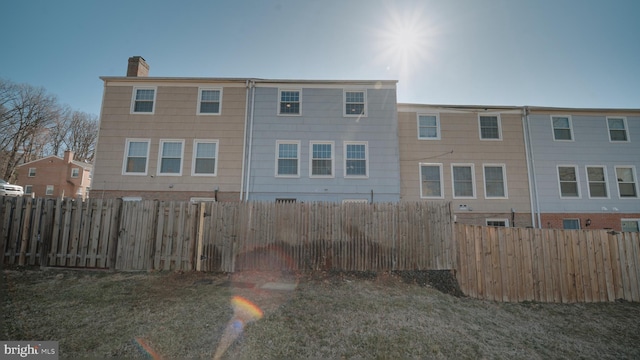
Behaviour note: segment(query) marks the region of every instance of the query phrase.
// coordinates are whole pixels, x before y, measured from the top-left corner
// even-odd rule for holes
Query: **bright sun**
[[[430,49],[433,45],[434,30],[429,28],[423,12],[418,10],[413,11],[402,14],[396,10],[389,11],[387,20],[381,29],[376,30],[378,40],[379,52],[379,60],[387,65],[387,69],[403,77],[416,70],[430,55]]]

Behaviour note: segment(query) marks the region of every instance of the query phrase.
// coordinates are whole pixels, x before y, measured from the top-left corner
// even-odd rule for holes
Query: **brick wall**
[[[563,229],[563,219],[578,219],[580,222],[580,229],[612,229],[617,231],[621,231],[621,219],[640,218],[640,212],[636,213],[557,213],[545,213],[541,214],[542,227],[547,228],[554,228]],[[586,224],[587,219],[591,219],[591,225],[587,227]]]
[[[486,226],[486,219],[508,219],[509,225],[511,227],[528,227],[532,226],[531,217],[531,213],[515,213],[513,219],[511,213],[498,213],[462,212],[454,211],[454,215],[456,216],[456,222],[461,224],[476,225]]]

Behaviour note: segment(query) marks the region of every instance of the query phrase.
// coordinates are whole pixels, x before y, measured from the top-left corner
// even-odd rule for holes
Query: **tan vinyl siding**
[[[480,140],[478,114],[483,114],[482,110],[448,111],[426,106],[422,108],[405,111],[399,106],[398,122],[401,181],[401,200],[406,201],[420,200],[420,163],[442,164],[442,179],[445,200],[451,200],[454,212],[460,204],[465,204],[472,208],[473,212],[507,214],[514,208],[519,213],[530,213],[529,186],[521,115],[513,110],[500,112],[491,112],[491,115],[500,113],[502,140]],[[475,179],[475,199],[453,199],[451,166],[451,164],[473,164]],[[508,198],[504,199],[485,199],[483,165],[504,164]],[[441,140],[428,140],[418,139],[417,113],[432,114],[439,114],[441,136]]]
[[[200,84],[184,85],[161,84],[156,87],[156,100],[154,114],[130,114],[133,86],[126,86],[113,80],[108,82],[105,88],[95,170],[93,181],[93,190],[144,191],[199,191],[212,192],[216,186],[220,192],[239,192],[242,167],[242,158],[245,117],[246,89],[242,86],[205,85],[223,89],[221,115],[197,115],[197,107]],[[217,176],[191,176],[194,139],[205,140],[218,140]],[[150,139],[147,176],[121,175],[125,152],[126,139]],[[181,176],[158,176],[159,171],[158,167],[159,145],[161,139],[184,140]],[[139,86],[154,87],[153,81],[147,81]]]

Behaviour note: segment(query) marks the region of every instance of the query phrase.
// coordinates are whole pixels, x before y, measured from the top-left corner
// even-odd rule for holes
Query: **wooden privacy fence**
[[[369,271],[400,270],[431,270],[455,268],[450,205],[446,202],[428,202],[385,204],[285,203],[202,203],[145,201],[125,202],[115,199],[91,199],[84,202],[70,199],[34,199],[26,198],[2,198],[0,205],[1,263],[24,265],[109,268],[119,270],[171,270],[234,271],[260,269]]]
[[[456,276],[463,293],[472,297],[501,301],[532,301],[564,303],[613,301],[620,299],[631,301],[640,301],[640,233],[622,233],[603,230],[565,230],[485,227],[455,224],[455,231],[458,247],[458,267]]]
[[[201,204],[202,232],[198,246],[202,255],[198,260],[197,269],[207,271],[228,271],[267,268],[283,268],[298,270],[384,271],[389,270],[429,270],[452,269],[454,256],[451,215],[449,203],[441,202],[417,203],[373,204],[349,203],[345,204],[321,203],[215,203]]]

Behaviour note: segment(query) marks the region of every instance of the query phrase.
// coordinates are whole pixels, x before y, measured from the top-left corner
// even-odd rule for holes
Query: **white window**
[[[587,179],[588,183],[589,198],[608,198],[609,196],[607,182],[607,176],[606,167],[602,166],[586,166]]]
[[[485,198],[506,198],[508,197],[506,185],[506,178],[505,165],[501,164],[489,164],[483,166],[484,179],[485,183]]]
[[[452,164],[453,195],[454,198],[475,198],[475,189],[474,182],[475,184],[474,168],[474,164]]]
[[[276,142],[276,176],[281,177],[299,177],[299,157],[300,141],[286,141],[280,140]]]
[[[191,197],[190,200],[191,203],[210,202],[214,202],[216,201],[215,198],[205,197]]]
[[[420,165],[420,198],[443,198],[442,166],[442,164],[422,163]]]
[[[30,185],[25,185],[24,192],[26,194],[32,194],[33,191],[32,188],[34,186]]]
[[[628,142],[629,138],[627,130],[627,121],[625,117],[607,117],[607,123],[609,134],[609,138],[611,142]]]
[[[558,172],[560,195],[561,198],[579,198],[580,196],[578,182],[577,166],[558,166]]]
[[[640,219],[621,219],[622,225],[622,231],[625,232],[640,232]]]
[[[620,198],[638,198],[638,190],[637,186],[635,168],[631,166],[627,167],[617,166],[615,168],[618,185],[619,194]]]
[[[218,142],[217,140],[196,140],[194,142],[194,152],[192,166],[192,175],[197,176],[214,176],[217,174]]]
[[[158,165],[159,175],[181,175],[182,171],[182,161],[184,144],[184,140],[160,140]]]
[[[334,142],[310,142],[311,151],[310,152],[311,163],[310,172],[310,177],[334,177],[334,154],[333,150]]]
[[[35,177],[36,175],[36,168],[29,168],[28,171],[28,177]]]
[[[479,121],[480,139],[485,140],[501,140],[501,121],[499,115],[479,115]]]
[[[418,132],[418,139],[434,140],[438,140],[441,138],[440,133],[440,124],[439,115],[435,114],[418,114],[417,118]]]
[[[507,219],[486,219],[486,226],[495,227],[509,227],[509,220]]]
[[[278,114],[283,115],[301,115],[301,90],[279,90],[279,101]]]
[[[54,185],[47,185],[46,188],[45,196],[46,195],[50,196],[53,195],[54,191]]]
[[[580,229],[580,220],[578,219],[563,219],[563,229],[573,230],[577,230]]]
[[[363,178],[368,176],[368,142],[345,142],[344,147],[345,160],[344,167],[344,177],[354,177]]]
[[[131,113],[154,114],[155,104],[156,91],[155,87],[147,88],[134,87],[133,90]]]
[[[198,115],[217,115],[221,114],[222,93],[222,89],[212,88],[199,88],[198,106]]]
[[[123,175],[147,175],[148,165],[149,149],[150,139],[126,139],[125,154],[123,164]]]
[[[72,178],[76,178],[79,177],[79,168],[72,168],[71,171],[71,176]]]
[[[553,133],[554,140],[559,141],[569,141],[573,140],[572,124],[572,120],[570,116],[552,116],[551,119],[552,123]]]
[[[344,99],[345,109],[344,116],[366,116],[366,91],[344,91]]]
[[[343,199],[342,202],[342,204],[368,204],[370,200],[366,199]]]

